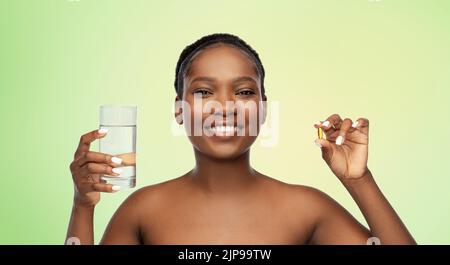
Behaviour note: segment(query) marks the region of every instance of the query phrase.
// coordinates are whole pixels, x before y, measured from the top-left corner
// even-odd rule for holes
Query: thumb
[[[316,139],[315,142],[316,145],[322,149],[322,151],[331,151],[331,144],[328,140],[324,139]]]
[[[325,139],[316,139],[315,142],[316,145],[321,148],[322,153],[322,157],[328,162],[328,161],[332,156],[333,151],[333,147],[331,142]]]

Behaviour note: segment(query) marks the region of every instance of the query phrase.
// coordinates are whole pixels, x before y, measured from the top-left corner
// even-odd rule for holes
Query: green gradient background
[[[63,244],[72,203],[73,190],[69,166],[80,135],[98,127],[98,107],[102,104],[138,104],[138,188],[174,178],[193,168],[192,146],[185,137],[176,137],[171,134],[174,71],[177,58],[184,47],[203,35],[216,32],[229,32],[239,35],[259,52],[267,72],[266,83],[268,99],[280,101],[280,140],[274,148],[264,148],[257,142],[253,148],[252,161],[255,169],[283,181],[314,186],[329,194],[365,224],[363,217],[347,192],[321,159],[320,151],[313,143],[316,134],[312,124],[334,112],[350,118],[367,117],[371,122],[369,165],[379,185],[420,244],[450,244],[450,181],[449,158],[450,38],[450,1],[369,1],[365,0],[341,1],[281,1],[276,5],[271,1],[189,1],[133,1],[79,0],[30,1],[0,0],[0,87],[1,129],[0,244]],[[110,217],[121,202],[134,190],[103,195],[95,215],[95,235],[98,242]]]

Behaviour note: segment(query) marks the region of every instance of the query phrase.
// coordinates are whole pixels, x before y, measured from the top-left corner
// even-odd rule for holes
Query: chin
[[[210,139],[203,139],[199,142],[194,142],[195,148],[200,152],[211,158],[215,159],[226,160],[234,159],[239,157],[249,150],[250,146],[251,146],[255,139],[241,139],[234,141],[218,141],[214,139],[208,138]]]
[[[247,150],[236,150],[235,148],[231,148],[225,147],[220,149],[217,147],[215,147],[214,150],[210,150],[210,151],[206,153],[209,157],[211,157],[215,159],[224,160],[229,160],[237,158],[243,154]]]

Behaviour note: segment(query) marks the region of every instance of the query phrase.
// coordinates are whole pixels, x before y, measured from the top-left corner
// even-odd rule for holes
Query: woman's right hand
[[[103,174],[111,176],[119,176],[120,171],[117,167],[121,166],[122,162],[122,159],[106,154],[97,152],[89,151],[90,145],[94,140],[102,138],[106,136],[108,130],[103,129],[95,130],[81,136],[79,144],[74,156],[74,160],[70,165],[70,169],[73,179],[75,192],[74,197],[74,203],[82,206],[93,207],[100,201],[100,192],[114,192],[119,190],[121,186],[115,186],[101,182],[100,178]]]

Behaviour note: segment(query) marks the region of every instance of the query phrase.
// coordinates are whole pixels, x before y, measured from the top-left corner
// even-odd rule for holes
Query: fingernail
[[[338,145],[342,145],[343,141],[343,137],[342,136],[338,136],[336,140],[336,144]]]
[[[358,121],[355,121],[352,125],[353,128],[356,128],[358,124]]]
[[[100,128],[98,131],[99,134],[104,134],[108,132],[108,129],[106,128]]]
[[[328,127],[330,123],[329,121],[326,121],[322,123],[323,128],[324,127]]]
[[[318,140],[316,138],[315,143],[316,145],[321,148],[322,146]]]
[[[118,157],[112,157],[111,160],[113,163],[120,165],[122,163],[122,159]]]
[[[115,185],[113,187],[112,185],[112,190],[115,191],[119,191],[121,188],[121,186]]]
[[[112,172],[118,174],[122,173],[122,169],[118,168],[114,168],[113,167]]]
[[[321,121],[317,121],[315,124],[315,125],[320,126],[321,125]]]

